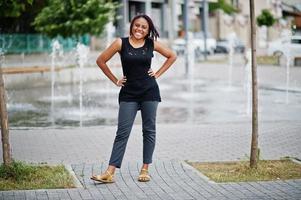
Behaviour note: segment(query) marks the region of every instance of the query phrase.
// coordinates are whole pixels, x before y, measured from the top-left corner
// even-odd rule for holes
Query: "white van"
[[[293,35],[293,36],[286,38],[282,38],[275,41],[269,43],[268,49],[267,51],[268,55],[278,55],[280,56],[285,55],[288,53],[292,60],[296,63],[297,59],[301,59],[301,35]],[[289,47],[289,51],[286,50],[288,50],[287,48]],[[290,37],[290,41],[289,39]]]

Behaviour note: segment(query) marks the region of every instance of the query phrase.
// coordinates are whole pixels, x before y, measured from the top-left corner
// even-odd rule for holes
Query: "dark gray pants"
[[[121,167],[122,160],[125,152],[128,139],[136,116],[138,110],[141,110],[142,123],[143,139],[143,163],[148,164],[152,163],[152,157],[154,150],[155,146],[156,132],[156,114],[158,103],[157,101],[146,101],[144,102],[120,102],[119,106],[118,121],[118,127],[110,159],[109,164],[119,168]]]

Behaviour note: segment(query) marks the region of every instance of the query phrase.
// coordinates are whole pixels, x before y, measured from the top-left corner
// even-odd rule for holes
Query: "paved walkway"
[[[181,162],[172,160],[174,161],[155,162],[150,171],[152,175],[152,181],[145,183],[139,183],[136,179],[138,175],[139,163],[125,163],[125,165],[116,175],[116,183],[112,184],[102,184],[91,181],[89,178],[92,173],[98,173],[105,168],[105,165],[92,165],[88,164],[72,165],[73,168],[84,187],[76,189],[67,189],[24,191],[10,191],[0,193],[0,199],[10,200],[23,199],[79,199],[106,199],[104,200],[126,199],[130,200],[139,199],[165,200],[170,199],[180,200],[201,199],[300,199],[301,192],[301,180],[285,181],[256,182],[242,183],[236,183],[218,184],[210,182],[204,178],[194,169]]]
[[[218,161],[245,160],[250,153],[251,126],[251,122],[239,122],[235,123],[193,124],[190,123],[174,124],[157,124],[157,140],[154,158],[156,160],[164,161],[172,159],[183,160],[208,161]],[[13,157],[17,160],[24,160],[30,162],[40,162],[52,164],[61,163],[65,164],[88,163],[90,164],[104,162],[108,161],[116,131],[116,126],[100,126],[96,127],[73,128],[55,129],[11,130],[11,142],[13,149]],[[259,146],[261,150],[261,157],[264,159],[276,159],[287,156],[301,158],[301,121],[273,121],[259,124]],[[142,159],[142,139],[141,124],[136,123],[132,131],[128,144],[124,161],[130,162]]]
[[[152,179],[149,183],[141,183],[136,180],[138,173],[140,164],[132,162],[125,163],[121,170],[116,173],[116,183],[112,184],[103,184],[94,182],[89,179],[92,173],[100,173],[100,171],[105,169],[105,165],[94,164],[79,164],[71,165],[84,188],[72,189],[41,190],[15,191],[0,192],[0,199],[10,200],[31,199],[73,199],[79,200],[86,199],[96,199],[113,200],[118,199],[127,200],[143,199],[162,200],[175,199],[173,200],[210,199],[287,199],[300,199],[301,193],[301,180],[283,181],[255,182],[218,184],[210,182],[195,170],[182,162],[173,160],[164,162],[156,161],[150,171]]]
[[[142,163],[136,162],[141,159],[142,145],[142,140],[140,124],[136,124],[133,129],[122,168],[116,175],[117,183],[108,185],[95,183],[89,179],[92,174],[99,173],[105,169],[114,137],[115,127],[109,126],[82,128],[50,129],[11,130],[11,141],[13,148],[13,157],[18,160],[23,160],[31,162],[46,162],[50,164],[61,163],[71,166],[83,188],[70,189],[23,191],[10,191],[0,192],[0,199],[90,199],[204,199],[301,199],[301,180],[239,183],[216,184],[208,180],[194,169],[185,164],[182,160],[209,161],[236,160],[246,160],[249,153],[251,132],[250,123],[244,122],[243,123],[207,124],[196,125],[192,124],[158,124],[157,146],[154,158],[155,161],[150,170],[152,181],[148,183],[140,183],[136,180]],[[301,158],[301,134],[301,121],[274,121],[260,124],[259,144],[262,154],[262,159],[278,159],[285,156]]]

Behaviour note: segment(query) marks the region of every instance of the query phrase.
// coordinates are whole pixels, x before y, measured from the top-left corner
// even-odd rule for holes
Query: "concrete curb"
[[[300,165],[301,165],[301,161],[296,159],[297,158],[294,158],[290,157],[289,160],[291,160],[291,161]]]
[[[213,181],[202,173],[187,163],[188,162],[192,162],[194,161],[189,161],[185,162],[187,161],[180,161],[180,162],[184,168],[188,169],[192,171],[196,174],[201,178],[209,183],[213,184],[217,184],[217,183]]]
[[[84,188],[83,186],[76,176],[76,175],[71,166],[72,165],[64,164],[65,169],[68,171],[71,176],[72,176],[73,180],[74,183],[76,188]]]

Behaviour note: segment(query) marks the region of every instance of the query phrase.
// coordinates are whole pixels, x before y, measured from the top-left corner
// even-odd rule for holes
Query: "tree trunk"
[[[259,154],[258,156],[258,93],[257,88],[258,90],[257,83],[257,72],[256,51],[256,28],[254,6],[254,0],[250,0],[250,10],[251,30],[251,46],[252,54],[251,58],[252,62],[252,137],[251,146],[250,167],[252,168],[256,168]]]
[[[6,106],[6,99],[4,83],[1,62],[2,62],[0,59],[0,107],[1,127],[2,145],[3,155],[3,159],[4,165],[8,165],[12,162],[10,145],[9,140],[9,133],[8,120],[8,116]]]

